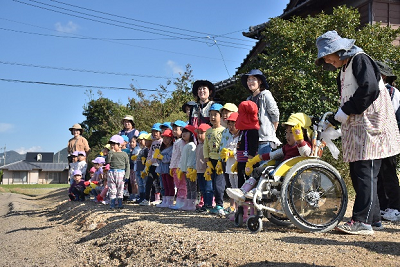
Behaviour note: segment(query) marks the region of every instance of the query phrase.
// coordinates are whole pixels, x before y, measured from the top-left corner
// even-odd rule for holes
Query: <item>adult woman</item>
[[[210,82],[206,80],[197,80],[193,85],[192,92],[196,99],[196,105],[192,106],[189,118],[189,124],[195,126],[196,129],[202,123],[210,124],[209,112],[210,108],[214,102],[212,100],[215,95],[215,89],[214,85]]]
[[[279,110],[277,104],[268,88],[269,87],[265,77],[261,71],[257,69],[253,69],[248,73],[243,75],[241,78],[242,85],[252,93],[246,100],[250,100],[256,103],[258,108],[258,117],[260,126],[259,133],[259,143],[258,154],[270,153],[271,148],[276,148],[281,143],[276,136],[276,132],[279,122]]]
[[[137,136],[136,137],[139,135],[139,131],[135,129],[135,125],[134,121],[133,116],[129,115],[126,115],[122,120],[123,127],[125,127],[117,134],[121,135],[125,135],[128,136],[129,140],[130,141],[133,136]],[[129,148],[129,141],[127,147]]]
[[[340,97],[340,107],[335,116],[336,121],[341,122],[342,138],[343,160],[350,163],[350,174],[356,194],[351,221],[337,227],[337,230],[351,234],[361,234],[368,235],[373,234],[372,224],[380,221],[379,201],[377,195],[377,177],[381,164],[381,159],[395,155],[400,152],[400,135],[398,130],[393,108],[388,92],[381,78],[379,69],[375,62],[358,47],[354,45],[355,40],[340,37],[336,31],[329,31],[317,38],[316,44],[318,49],[318,55],[315,65],[323,65],[325,69],[331,69],[341,68],[337,80]]]
[[[68,152],[68,158],[69,162],[71,162],[70,157],[75,151],[85,151],[86,155],[89,153],[90,149],[88,142],[82,135],[83,131],[83,129],[79,123],[75,124],[70,128],[69,129],[71,133],[74,137],[69,140],[67,148]]]

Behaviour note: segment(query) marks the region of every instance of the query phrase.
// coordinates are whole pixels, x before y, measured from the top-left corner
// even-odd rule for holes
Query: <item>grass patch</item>
[[[34,197],[37,196],[47,194],[52,191],[61,188],[69,188],[69,184],[15,184],[11,185],[0,185],[0,192],[3,193],[16,193]]]

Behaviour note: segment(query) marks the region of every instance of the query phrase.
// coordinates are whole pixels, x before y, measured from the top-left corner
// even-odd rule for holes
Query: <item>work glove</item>
[[[146,173],[146,169],[142,171],[141,174],[141,178],[144,179],[147,177],[148,173],[147,171]]]
[[[146,159],[146,157],[141,157],[142,164],[145,165]]]
[[[154,152],[153,157],[153,159],[157,159],[162,160],[163,158],[163,157],[160,153],[160,149],[156,149]]]
[[[216,174],[219,175],[223,174],[223,169],[221,161],[218,161],[215,167]]]
[[[301,126],[299,122],[298,124],[292,127],[292,131],[295,141],[303,140],[304,139],[303,135],[303,131]]]
[[[132,155],[131,158],[132,161],[136,161],[138,156],[136,155]]]
[[[235,162],[231,167],[231,172],[236,173],[237,173],[238,170],[237,169],[238,162],[236,160]]]
[[[182,175],[183,173],[180,168],[177,168],[176,171],[177,178],[180,180],[182,179]]]
[[[213,172],[213,168],[214,169],[211,162],[209,162],[211,161],[207,162],[207,166],[208,166],[205,171],[205,175],[204,173],[205,177],[206,177],[206,175],[210,177],[209,180],[207,180],[207,177],[206,180],[208,181],[212,180],[211,179],[211,176]]]
[[[174,171],[175,170],[171,168],[169,171],[169,175],[172,177],[173,177]]]
[[[195,182],[197,179],[197,173],[196,169],[190,168],[189,169],[188,167],[186,176],[191,182]]]
[[[344,123],[346,122],[349,116],[345,113],[343,112],[341,108],[339,108],[339,109],[335,115],[334,118],[337,122],[338,121],[343,124]]]
[[[152,165],[152,164],[151,160],[146,160],[145,165],[147,169]]]
[[[252,172],[253,170],[253,166],[257,163],[261,161],[262,161],[262,159],[261,155],[256,155],[256,156],[251,159],[250,159],[246,162],[245,169],[245,173],[248,177]]]
[[[234,152],[232,150],[225,148],[223,148],[220,153],[220,156],[222,160],[227,161],[228,158],[233,157],[234,157]]]
[[[212,180],[211,173],[210,173],[206,170],[204,174],[205,180],[207,181],[211,181]]]

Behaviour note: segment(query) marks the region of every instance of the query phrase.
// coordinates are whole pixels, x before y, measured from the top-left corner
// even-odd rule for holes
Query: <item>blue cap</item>
[[[129,137],[126,135],[121,135],[121,136],[125,142],[129,142]]]
[[[154,131],[152,130],[159,131],[161,132],[161,127],[160,129],[161,123],[156,123],[154,124],[153,125],[151,130]]]
[[[218,103],[214,103],[210,108],[210,111],[214,111],[212,110],[216,111],[220,112],[220,111],[223,107],[222,105]]]
[[[166,127],[172,130],[171,122],[164,122],[164,123],[159,126],[161,127]]]
[[[181,127],[185,127],[187,124],[184,122],[180,120],[177,120],[171,124],[174,125]]]

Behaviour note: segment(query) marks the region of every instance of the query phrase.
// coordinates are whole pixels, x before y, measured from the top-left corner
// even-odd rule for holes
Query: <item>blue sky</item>
[[[242,32],[248,31],[249,27],[263,23],[274,17],[281,15],[289,0],[270,0],[251,2],[251,5],[244,1],[235,0],[227,1],[161,1],[133,1],[129,0],[113,1],[98,0],[94,1],[62,0],[0,0],[0,94],[1,98],[0,115],[0,154],[3,147],[20,153],[31,152],[56,152],[64,148],[71,137],[68,127],[85,119],[82,113],[83,107],[88,101],[88,88],[72,86],[49,85],[45,83],[94,86],[92,92],[97,96],[98,87],[129,88],[130,84],[143,89],[157,89],[160,84],[165,85],[167,78],[176,78],[185,68],[186,63],[191,65],[195,79],[204,79],[217,82],[232,76],[255,43],[251,39],[243,37]],[[100,88],[103,96],[126,105],[129,97],[134,98],[135,94],[128,90]]]

